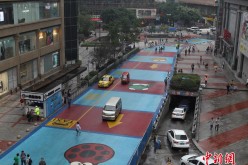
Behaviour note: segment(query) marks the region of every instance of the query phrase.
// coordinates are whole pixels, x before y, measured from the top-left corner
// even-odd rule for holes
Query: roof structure
[[[178,0],[179,3],[191,4],[202,5],[211,6],[215,6],[215,0]]]

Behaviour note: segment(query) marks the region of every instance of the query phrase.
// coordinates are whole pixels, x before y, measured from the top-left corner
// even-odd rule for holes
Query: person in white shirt
[[[77,122],[76,127],[76,134],[77,136],[80,135],[81,127],[79,123],[80,122]]]

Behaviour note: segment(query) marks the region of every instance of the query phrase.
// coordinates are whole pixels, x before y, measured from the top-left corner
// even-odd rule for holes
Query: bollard
[[[39,124],[35,123],[34,122],[34,126],[37,126]]]
[[[26,131],[27,132],[29,132],[31,130],[27,128]]]
[[[17,135],[17,139],[20,139],[21,137],[21,135]]]
[[[8,144],[7,142],[8,146],[12,145],[12,142],[8,142]]]

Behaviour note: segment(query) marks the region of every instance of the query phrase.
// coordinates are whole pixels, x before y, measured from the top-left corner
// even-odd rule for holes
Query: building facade
[[[64,41],[64,0],[30,1],[22,1],[0,0],[0,95],[8,92],[18,87],[22,87],[26,85],[31,85],[37,81],[50,76],[61,70],[65,64]]]
[[[228,65],[236,75],[245,81],[248,77],[248,1],[240,0],[219,0],[219,7],[218,11],[222,18],[221,22],[218,26],[219,33],[217,33],[218,41],[220,43],[216,43],[223,56],[225,60]]]

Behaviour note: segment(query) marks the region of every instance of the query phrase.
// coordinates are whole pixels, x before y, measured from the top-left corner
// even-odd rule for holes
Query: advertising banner
[[[156,9],[136,9],[136,17],[139,19],[156,19],[157,17],[156,13]]]
[[[244,54],[247,58],[248,56],[248,12],[244,12],[242,17],[241,26],[240,44],[240,52]]]

